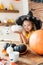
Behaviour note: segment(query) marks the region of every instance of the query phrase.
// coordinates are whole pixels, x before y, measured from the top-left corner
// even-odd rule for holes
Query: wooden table
[[[18,58],[18,62],[17,63],[16,61],[17,65],[43,65],[43,56],[33,54],[32,52],[28,52],[24,55],[20,55],[19,60]]]
[[[31,52],[27,52],[27,54],[23,55],[21,55],[20,59],[19,57],[19,61],[23,62],[22,63],[26,63],[26,65],[38,65],[38,64],[43,65],[42,62],[43,64],[43,56],[36,55]],[[40,64],[40,63],[41,63],[42,64]],[[22,65],[23,64],[21,64],[21,65]]]
[[[18,60],[17,65],[39,65],[43,65],[43,56],[38,55],[31,52],[32,51],[26,51],[28,52],[23,55],[20,55],[19,59]],[[11,41],[4,41],[7,42],[13,42]],[[8,57],[5,56],[5,58],[9,59],[8,58]],[[0,47],[2,48],[1,45]],[[17,42],[16,41],[16,43],[17,43]],[[41,63],[42,64],[40,64],[40,63]]]

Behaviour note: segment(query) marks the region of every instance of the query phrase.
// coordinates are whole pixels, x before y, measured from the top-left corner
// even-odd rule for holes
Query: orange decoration
[[[16,63],[14,62],[9,63],[12,65],[16,65]]]
[[[5,49],[3,49],[2,52],[3,54],[7,55],[7,53]]]
[[[30,47],[32,51],[38,54],[43,55],[43,30],[38,30],[34,32],[31,36],[29,42]]]

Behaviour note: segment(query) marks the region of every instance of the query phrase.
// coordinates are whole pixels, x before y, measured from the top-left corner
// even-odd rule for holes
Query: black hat
[[[24,21],[25,20],[29,20],[29,15],[24,15],[20,16],[17,20],[16,18],[16,22],[17,24],[22,26],[22,25]]]
[[[30,20],[31,23],[32,21],[35,25],[37,30],[41,28],[42,27],[42,23],[41,20],[38,19],[32,15],[31,17],[31,11],[30,14],[20,16],[16,21],[16,24],[21,25],[21,27],[25,19],[26,20]]]
[[[35,17],[32,17],[33,20],[32,20],[35,25],[37,30],[41,28],[42,27],[42,23],[41,20]]]

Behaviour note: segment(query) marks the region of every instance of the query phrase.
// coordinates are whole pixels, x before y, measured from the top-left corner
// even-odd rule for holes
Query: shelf
[[[0,26],[8,26],[15,25],[15,23],[0,23]]]
[[[19,10],[0,10],[0,13],[19,13]]]

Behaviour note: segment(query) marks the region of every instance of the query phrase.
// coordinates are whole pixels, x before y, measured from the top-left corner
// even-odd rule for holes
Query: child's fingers
[[[15,33],[22,34],[20,33],[22,32],[18,31],[13,32]]]

